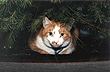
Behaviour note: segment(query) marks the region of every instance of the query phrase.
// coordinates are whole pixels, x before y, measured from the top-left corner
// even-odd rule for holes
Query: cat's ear
[[[43,22],[43,27],[46,28],[47,26],[47,25],[51,24],[51,21],[46,17],[44,17]]]
[[[75,19],[72,18],[72,20],[71,18],[69,24],[68,22],[68,27],[67,25],[69,32],[72,28],[72,27],[76,26],[74,25]]]
[[[74,29],[74,33],[76,40],[79,36],[79,29],[77,28]]]
[[[80,37],[79,36],[79,29],[76,27],[75,20],[74,18],[71,18],[69,24],[68,28],[70,32],[71,28],[74,32],[76,38]]]

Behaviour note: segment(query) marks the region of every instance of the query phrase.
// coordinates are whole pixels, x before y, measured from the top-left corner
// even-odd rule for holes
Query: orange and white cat
[[[73,52],[75,48],[75,44],[74,46],[73,41],[74,40],[70,32],[71,28],[71,27],[66,25],[66,24],[55,21],[53,21],[49,20],[46,16],[43,20],[43,26],[39,32],[39,34],[38,32],[33,40],[29,40],[29,45],[31,49],[41,54],[54,54],[52,55],[57,54],[69,54]],[[77,33],[76,35],[78,35]],[[76,38],[75,36],[74,38]]]

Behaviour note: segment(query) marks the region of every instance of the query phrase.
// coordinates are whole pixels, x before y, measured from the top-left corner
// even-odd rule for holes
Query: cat
[[[78,29],[75,29],[74,32],[76,35],[77,36],[72,36],[72,33],[71,35],[70,31],[72,27],[72,26],[67,25],[64,23],[62,23],[58,21],[51,20],[47,17],[45,17],[42,22],[43,24],[43,26],[39,32],[40,33],[36,33],[36,35],[34,39],[30,39],[29,42],[29,46],[32,50],[41,54],[53,54],[51,55],[60,54],[71,54],[75,49],[75,45],[73,44],[73,40],[77,39],[78,35]]]

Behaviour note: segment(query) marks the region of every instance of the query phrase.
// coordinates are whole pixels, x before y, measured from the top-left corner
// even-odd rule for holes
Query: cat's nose
[[[57,42],[53,41],[52,44],[53,47],[58,47],[59,46]]]
[[[57,45],[57,42],[53,41],[52,43],[53,45]]]

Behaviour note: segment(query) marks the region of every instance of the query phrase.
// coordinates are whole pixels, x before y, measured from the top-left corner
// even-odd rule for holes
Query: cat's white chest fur
[[[50,48],[47,47],[44,43],[41,37],[39,36],[37,36],[36,41],[36,46],[41,49],[49,53],[50,54],[55,54],[54,50]]]

